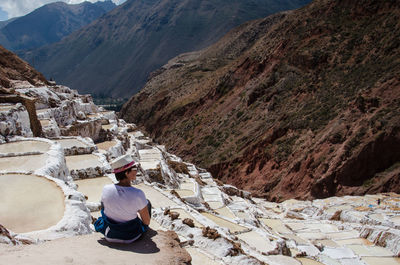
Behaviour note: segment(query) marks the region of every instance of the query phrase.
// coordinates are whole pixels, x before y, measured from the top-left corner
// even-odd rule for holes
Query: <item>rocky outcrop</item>
[[[154,73],[142,91],[130,99],[121,112],[121,117],[142,127],[157,141],[167,145],[169,150],[211,171],[214,177],[268,199],[278,201],[293,197],[307,199],[349,194],[356,195],[368,193],[392,191],[398,192],[400,160],[399,107],[400,98],[399,37],[400,5],[395,1],[344,1],[318,0],[304,8],[272,16],[247,23],[233,30],[218,42],[204,50],[180,55]]]
[[[38,72],[28,64],[24,61],[19,58],[13,53],[7,50],[0,46],[0,86],[7,88],[13,87],[13,82],[18,81],[26,81],[33,85],[49,84],[48,82],[42,74]]]

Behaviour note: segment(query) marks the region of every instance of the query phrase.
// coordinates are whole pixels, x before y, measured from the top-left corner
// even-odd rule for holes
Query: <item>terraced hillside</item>
[[[360,196],[333,197],[311,201],[289,200],[279,203],[252,197],[250,193],[216,180],[209,172],[166,151],[165,146],[157,144],[134,125],[117,118],[115,112],[107,111],[95,105],[89,95],[82,95],[67,87],[54,84],[31,84],[24,79],[8,79],[12,94],[0,95],[0,253],[1,264],[70,264],[125,264],[135,262],[139,264],[199,264],[343,265],[349,264],[364,265],[394,265],[400,263],[400,194],[388,193]],[[139,163],[137,178],[131,185],[142,190],[152,203],[150,229],[138,240],[130,244],[116,244],[107,242],[101,233],[95,233],[92,223],[100,214],[103,185],[117,183],[109,162],[114,158],[128,153]],[[33,112],[40,123],[38,137],[33,137],[29,112]],[[6,101],[16,97],[32,100],[29,108],[19,102]],[[12,60],[8,65],[13,66]]]

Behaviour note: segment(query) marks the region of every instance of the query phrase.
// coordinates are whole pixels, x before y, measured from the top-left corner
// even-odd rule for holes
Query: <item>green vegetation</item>
[[[373,185],[374,183],[374,179],[372,178],[365,180],[362,185],[363,187],[367,188]]]
[[[277,140],[275,144],[276,144],[276,149],[274,154],[275,160],[279,163],[283,161],[287,160],[288,156],[292,153],[294,145],[299,136],[297,135],[296,135],[282,139]]]

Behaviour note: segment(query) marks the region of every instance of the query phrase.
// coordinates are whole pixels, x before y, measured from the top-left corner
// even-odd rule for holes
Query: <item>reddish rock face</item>
[[[40,84],[48,84],[48,82],[42,74],[38,72],[26,62],[22,60],[13,53],[0,46],[0,86],[7,88],[11,88],[11,80],[16,80],[27,81],[34,86]]]
[[[218,179],[274,201],[279,201],[289,198],[307,199],[349,194],[358,195],[367,193],[392,191],[399,192],[400,146],[400,91],[399,42],[400,6],[398,2],[370,1],[366,2],[319,0],[304,8],[247,23],[233,30],[213,46],[201,51],[182,55],[172,60],[153,76],[140,93],[131,98],[121,111],[121,118],[136,123],[148,131],[153,138],[166,145],[169,150],[207,169]]]

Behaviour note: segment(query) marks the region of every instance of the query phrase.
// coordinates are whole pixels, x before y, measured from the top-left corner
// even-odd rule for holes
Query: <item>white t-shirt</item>
[[[104,212],[106,216],[117,222],[125,222],[137,218],[137,212],[147,206],[148,202],[143,191],[134,187],[126,187],[113,184],[108,185],[104,186],[101,200],[104,206]]]

